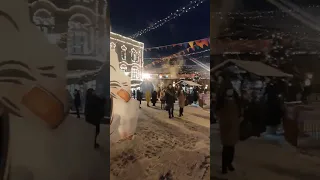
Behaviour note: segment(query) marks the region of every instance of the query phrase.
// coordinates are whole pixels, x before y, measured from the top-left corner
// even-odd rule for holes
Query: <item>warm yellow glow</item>
[[[150,79],[151,77],[151,75],[147,73],[143,73],[145,74],[142,74],[142,79]]]

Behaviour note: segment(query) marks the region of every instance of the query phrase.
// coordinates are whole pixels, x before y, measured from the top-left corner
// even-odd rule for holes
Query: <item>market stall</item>
[[[195,87],[201,87],[201,85],[192,81],[182,80],[179,81],[175,84],[179,84],[184,86]]]
[[[281,83],[285,84],[287,80],[291,79],[293,76],[290,74],[285,73],[280,70],[273,67],[267,65],[261,62],[250,61],[232,60],[228,60],[211,69],[211,73],[215,75],[215,76],[219,76],[219,71],[224,71],[222,70],[228,69],[231,73],[235,74],[237,78],[232,78],[232,83],[235,90],[242,96],[245,92],[249,97],[249,102],[258,102],[255,104],[261,106],[258,112],[249,112],[249,114],[253,113],[256,115],[255,118],[260,121],[265,118],[266,118],[265,113],[266,108],[264,104],[265,100],[264,94],[266,86],[268,80],[273,79],[277,83]],[[292,124],[297,124],[296,119],[288,119],[288,111],[285,111],[286,115],[283,119],[283,124],[284,136],[290,143],[294,144],[292,139],[296,139],[296,135],[293,131]],[[282,99],[281,94],[279,94],[279,99]],[[256,98],[252,98],[254,94]],[[277,92],[282,92],[282,89]],[[270,119],[269,117],[265,120]]]
[[[215,73],[215,72],[220,70],[224,68],[228,68],[229,67],[234,68],[238,70],[236,73],[244,73],[248,72],[254,74],[258,76],[269,77],[285,77],[287,78],[294,77],[290,74],[288,74],[281,71],[280,70],[265,64],[261,62],[255,61],[250,61],[236,60],[232,59],[223,62],[216,66],[211,69],[211,73]],[[236,67],[231,67],[234,66]]]
[[[261,62],[255,61],[250,61],[238,60],[230,59],[219,64],[211,69],[211,75],[218,76],[219,72],[225,69],[229,69],[230,72],[232,72],[238,76],[238,80],[233,80],[233,84],[240,95],[243,90],[248,92],[250,95],[255,90],[257,94],[260,98],[264,90],[266,81],[271,78],[275,78],[285,80],[294,77],[290,74],[285,73],[280,70],[265,64]]]

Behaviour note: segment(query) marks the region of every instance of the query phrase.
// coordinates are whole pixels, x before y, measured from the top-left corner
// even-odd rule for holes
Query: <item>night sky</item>
[[[238,3],[237,4],[234,10],[237,11],[237,10],[252,11],[264,11],[273,10],[277,10],[277,7],[276,7],[266,0],[234,0]],[[293,3],[299,6],[317,5],[320,4],[320,1],[318,0],[283,0],[290,3]],[[276,0],[274,1],[279,2],[281,2],[282,1]]]
[[[125,36],[129,36],[144,28],[148,27],[150,23],[157,21],[164,18],[177,9],[188,4],[189,0],[138,0],[134,1],[122,0],[114,0],[110,2],[111,31]],[[135,40],[141,41],[145,43],[145,48],[171,44],[200,39],[209,37],[210,31],[210,0],[206,0],[206,1],[191,11],[182,15],[166,24],[139,37]],[[168,55],[180,50],[176,49],[170,52],[163,50],[157,50],[150,53],[150,52],[145,53],[145,57],[159,57]]]

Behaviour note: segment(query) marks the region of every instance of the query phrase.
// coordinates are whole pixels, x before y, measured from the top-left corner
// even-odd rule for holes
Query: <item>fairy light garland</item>
[[[200,54],[207,52],[211,51],[209,50],[211,49],[206,49],[208,50],[205,50],[197,52],[190,53],[182,55],[176,56],[174,57],[182,57],[189,56],[193,55]],[[144,60],[156,60],[163,59],[161,57],[159,58],[144,58]]]
[[[191,10],[196,8],[201,4],[207,0],[194,0],[192,1],[191,1],[185,6],[176,10],[175,12],[171,13],[166,17],[160,20],[159,20],[150,26],[144,29],[140,30],[129,37],[131,38],[136,38],[144,34],[160,27],[172,20],[186,13],[191,11]]]
[[[277,13],[282,13],[287,14],[287,13],[281,10],[274,10],[272,11],[255,11],[239,12],[240,11],[236,12],[230,12],[226,13],[226,14],[226,15],[230,16],[235,15],[239,16],[240,14],[240,16],[247,15],[257,15],[262,16],[269,15]],[[312,8],[320,8],[320,5],[309,5],[311,6],[300,7],[301,10],[306,10]],[[224,12],[215,12],[214,11],[213,16],[217,15],[221,15],[221,16],[225,14],[225,13]],[[290,10],[293,11],[295,10]]]
[[[145,48],[145,50],[149,50],[158,49],[170,47],[181,46],[188,44],[186,45],[190,46],[189,43],[197,43],[199,41],[206,41],[208,45],[209,43],[210,38],[208,37],[209,38],[204,38],[195,40],[182,42],[173,44],[158,46],[153,47]]]
[[[263,35],[264,37],[258,39],[268,38],[272,37],[273,40],[275,35],[278,36],[279,40],[283,39],[287,39],[298,40],[303,41],[306,46],[304,48],[310,49],[305,51],[297,50],[292,50],[288,49],[283,56],[278,56],[282,59],[284,59],[284,56],[299,55],[307,54],[312,55],[319,55],[320,52],[312,49],[318,49],[314,46],[311,45],[319,43],[316,38],[320,36],[320,32],[315,32],[309,33],[305,31],[310,28],[305,27],[307,26],[294,24],[290,26],[291,28],[291,32],[282,32],[259,24],[255,24],[256,20],[277,19],[277,20],[281,19],[285,21],[287,17],[291,17],[286,11],[279,10],[275,11],[263,11],[241,12],[230,12],[225,15],[221,12],[215,12],[211,17],[223,20],[229,19],[233,20],[237,19],[241,19],[249,21],[254,23],[242,23],[238,25],[243,25],[253,29],[261,29],[261,33],[256,33],[260,35],[259,36]],[[315,9],[319,11],[320,5],[313,5],[315,6],[302,7],[301,9],[305,11],[311,10],[315,10]],[[229,34],[228,36],[236,36],[241,33],[245,33],[245,31],[237,32],[236,33],[232,32],[228,33],[231,29],[226,27],[225,32]],[[284,47],[280,45],[276,44],[271,47],[274,48],[270,51],[275,51]],[[231,54],[242,54],[245,52],[224,52],[224,55]],[[260,52],[252,52],[249,54],[265,54]],[[290,10],[291,12],[295,12],[299,13],[302,10]],[[270,56],[269,54],[266,56]]]

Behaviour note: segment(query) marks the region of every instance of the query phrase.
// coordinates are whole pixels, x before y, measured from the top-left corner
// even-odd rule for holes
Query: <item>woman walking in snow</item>
[[[221,76],[222,81],[218,90],[217,95],[216,110],[218,118],[219,116],[220,134],[221,142],[223,147],[222,152],[222,173],[225,174],[229,171],[234,171],[233,162],[235,151],[235,146],[239,139],[240,120],[239,115],[240,117],[240,105],[239,107],[240,100],[239,96],[233,88],[231,81],[226,71]]]
[[[183,112],[185,104],[186,98],[185,91],[184,93],[183,89],[180,89],[178,93],[178,100],[180,109],[179,110],[179,117],[183,116]]]

